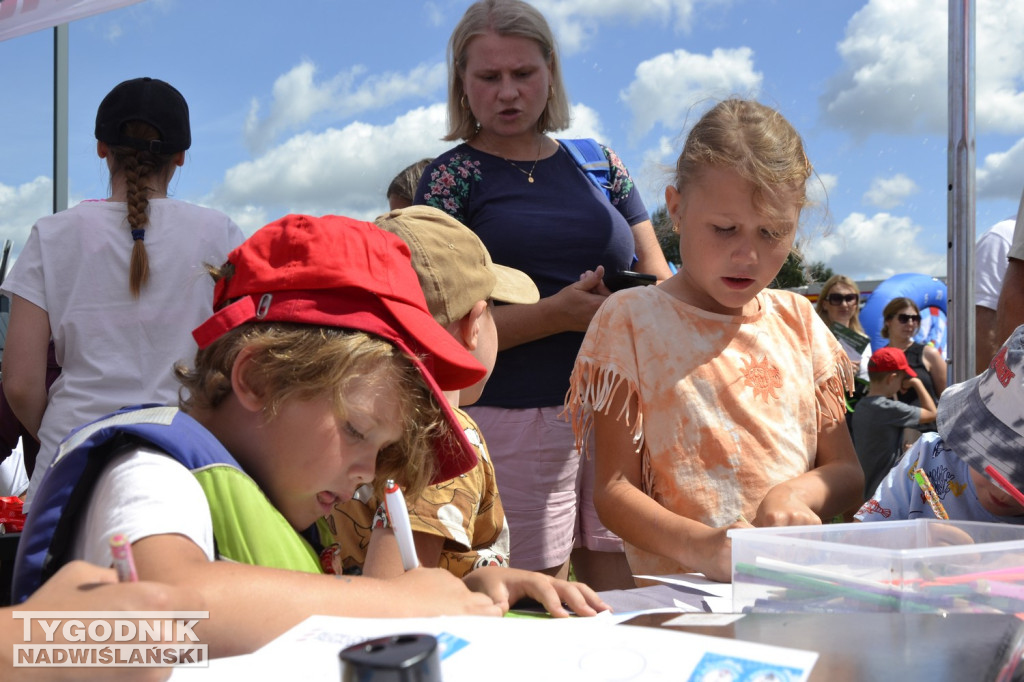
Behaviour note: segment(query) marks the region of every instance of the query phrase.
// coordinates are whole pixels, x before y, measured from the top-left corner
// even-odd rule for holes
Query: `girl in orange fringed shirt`
[[[847,356],[804,296],[766,288],[777,275],[791,249],[806,196],[805,185],[812,172],[799,135],[778,112],[753,101],[726,100],[705,114],[691,131],[677,163],[674,186],[666,187],[667,209],[680,238],[681,270],[662,285],[630,289],[611,296],[593,319],[575,364],[567,400],[579,444],[593,427],[596,438],[596,506],[603,523],[623,538],[633,574],[668,574],[695,570],[721,582],[730,580],[731,550],[728,528],[789,525],[816,524],[858,503],[864,479],[844,421],[845,393],[854,375]]]

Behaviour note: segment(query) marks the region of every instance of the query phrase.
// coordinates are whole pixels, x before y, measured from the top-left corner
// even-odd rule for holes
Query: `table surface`
[[[747,614],[728,625],[714,627],[700,626],[663,626],[665,621],[675,618],[677,614],[652,614],[637,616],[624,624],[654,627],[665,627],[684,632],[818,651],[819,658],[810,675],[809,682],[874,682],[885,680],[904,682],[978,682],[995,678],[996,660],[1020,660],[1024,637],[1024,622],[1012,615],[986,614],[838,613],[834,614]],[[1016,665],[1015,682],[1024,681],[1024,665]]]

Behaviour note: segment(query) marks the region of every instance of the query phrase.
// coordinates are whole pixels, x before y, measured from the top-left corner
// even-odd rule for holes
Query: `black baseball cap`
[[[126,146],[143,151],[151,151],[158,154],[172,154],[189,149],[191,142],[188,105],[179,91],[164,81],[147,76],[124,81],[113,88],[101,102],[97,112],[95,128],[96,139],[112,146]],[[159,133],[160,140],[144,140],[124,135],[122,129],[124,124],[131,121],[141,121],[154,127]]]

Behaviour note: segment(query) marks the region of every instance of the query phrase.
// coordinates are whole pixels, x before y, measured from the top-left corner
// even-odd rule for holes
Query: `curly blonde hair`
[[[401,441],[378,453],[374,486],[381,494],[384,480],[391,478],[404,484],[407,494],[415,495],[427,485],[436,471],[435,442],[449,431],[438,402],[417,368],[401,350],[385,340],[361,331],[298,324],[257,322],[235,328],[196,354],[194,370],[178,364],[174,369],[183,387],[179,397],[182,410],[217,408],[231,392],[231,372],[239,353],[244,349],[253,349],[247,376],[249,384],[267,400],[266,414],[269,419],[277,418],[281,405],[290,400],[309,400],[326,392],[332,395],[336,411],[342,418],[347,412],[346,394],[353,385],[364,382],[380,391],[389,391],[396,399],[403,422]]]

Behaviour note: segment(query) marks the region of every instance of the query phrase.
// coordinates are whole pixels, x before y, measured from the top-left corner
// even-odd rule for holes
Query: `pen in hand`
[[[419,566],[418,560],[415,548],[408,511],[404,497],[399,487],[394,481],[389,479],[386,483],[385,496],[385,510],[399,546],[404,570],[408,571]]]
[[[119,582],[136,582],[138,579],[134,563],[131,545],[124,534],[115,534],[110,537],[110,547],[113,560],[113,564],[117,574]]]

